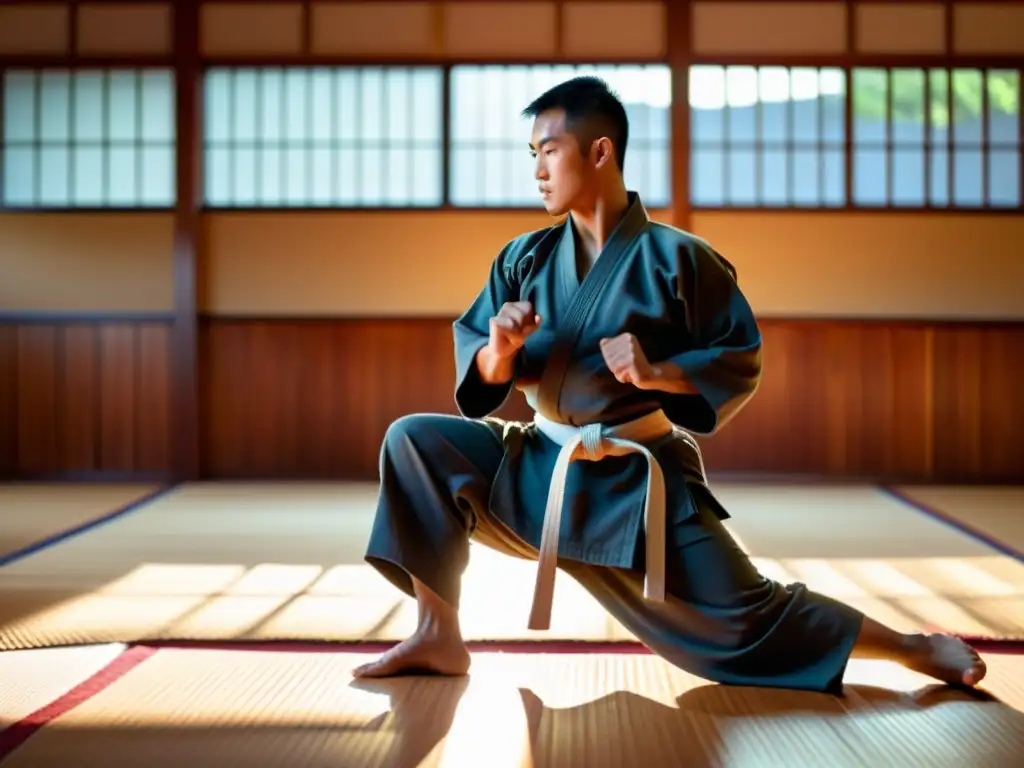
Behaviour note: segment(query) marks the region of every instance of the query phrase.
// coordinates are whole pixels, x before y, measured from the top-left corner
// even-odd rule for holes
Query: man
[[[839,692],[849,656],[892,659],[950,684],[975,685],[986,669],[973,649],[952,636],[899,634],[801,584],[783,585],[761,576],[721,524],[729,515],[709,491],[698,447],[688,432],[712,433],[728,421],[755,392],[761,372],[761,335],[732,267],[707,244],[690,234],[649,220],[638,195],[625,189],[622,173],[629,133],[624,107],[599,79],[583,77],[560,84],[539,97],[523,113],[533,119],[531,150],[546,211],[565,222],[512,239],[494,260],[487,284],[455,326],[456,400],[462,416],[416,414],[393,423],[382,446],[379,506],[366,557],[393,584],[419,602],[419,626],[412,636],[354,674],[379,677],[413,670],[461,676],[471,665],[458,622],[460,583],[472,538],[511,555],[540,560],[531,629],[547,628],[556,566],[576,579],[637,638],[671,663],[714,682]],[[513,386],[521,388],[537,415],[532,423],[505,423],[488,417],[504,403]]]

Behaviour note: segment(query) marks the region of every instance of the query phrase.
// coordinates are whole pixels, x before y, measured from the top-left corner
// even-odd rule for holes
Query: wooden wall
[[[144,479],[169,477],[171,470],[170,319],[156,314],[126,318],[8,318],[0,327],[0,475],[34,478]]]
[[[753,402],[720,434],[703,441],[708,471],[816,474],[836,477],[984,482],[1022,481],[1020,450],[1024,408],[1018,385],[1024,375],[1024,324],[849,321],[772,318],[762,322],[766,345],[764,382]],[[205,317],[200,327],[201,474],[217,478],[257,477],[376,478],[379,445],[389,423],[403,414],[426,411],[454,413],[450,319],[243,319]],[[111,321],[7,322],[0,326],[0,469],[23,476],[158,476],[171,474],[170,445],[169,320],[154,316]],[[518,394],[501,413],[510,419],[527,417],[525,405]]]
[[[703,441],[708,471],[793,473],[890,479],[932,479],[1000,482],[1024,479],[1019,455],[1024,408],[1017,386],[1024,373],[1024,324],[982,324],[770,319],[762,322],[766,348],[764,383],[751,404],[721,433]],[[208,318],[202,328],[203,468],[208,476],[316,476],[376,479],[379,444],[389,423],[403,414],[426,411],[454,413],[451,321],[446,319],[365,320],[291,319],[256,320]],[[528,410],[518,392],[501,413],[508,418],[528,418]]]

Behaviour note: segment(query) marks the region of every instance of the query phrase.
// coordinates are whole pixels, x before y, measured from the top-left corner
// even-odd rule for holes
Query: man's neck
[[[599,256],[611,234],[622,219],[629,207],[627,190],[623,188],[610,195],[599,197],[594,206],[583,210],[572,210],[571,215],[579,237],[581,246],[592,261]]]

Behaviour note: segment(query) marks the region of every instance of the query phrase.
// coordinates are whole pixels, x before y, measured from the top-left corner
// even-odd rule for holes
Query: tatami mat
[[[131,515],[0,569],[0,648],[163,639],[202,640],[393,640],[406,636],[416,624],[415,603],[398,593],[361,560],[377,493],[373,484],[197,484],[176,489]],[[968,636],[1024,638],[1024,566],[882,492],[866,487],[723,485],[715,489],[735,516],[729,523],[764,573],[786,582],[799,580],[851,603],[888,624],[903,630],[940,628]],[[464,583],[463,626],[468,640],[545,639],[608,640],[632,639],[579,585],[563,574],[557,580],[552,629],[536,634],[525,630],[536,566],[476,547]]]
[[[0,653],[0,730],[42,708],[102,669],[124,650],[125,646],[118,644],[83,647],[23,650]]]
[[[1024,487],[964,486],[908,486],[893,489],[912,502],[919,504],[956,524],[1003,545],[1009,550],[1024,556]]]
[[[62,484],[0,483],[0,561],[44,540],[71,530],[112,513],[157,490],[154,486],[127,484]]]
[[[8,757],[4,767],[52,765],[246,768],[289,765],[358,768],[526,768],[670,766],[729,766],[733,768],[892,766],[931,768],[1011,768],[1024,752],[1024,665],[1018,657],[989,656],[988,696],[959,693],[883,662],[854,662],[848,672],[846,697],[713,685],[684,673],[653,656],[508,654],[480,653],[466,679],[410,677],[355,684],[349,671],[367,658],[364,654],[162,649],[96,695],[33,734]]]

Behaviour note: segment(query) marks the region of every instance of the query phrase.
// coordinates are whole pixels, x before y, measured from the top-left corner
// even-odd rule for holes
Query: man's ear
[[[606,137],[600,137],[593,142],[592,149],[595,165],[599,168],[603,167],[609,163],[614,163],[614,147],[610,139]]]

